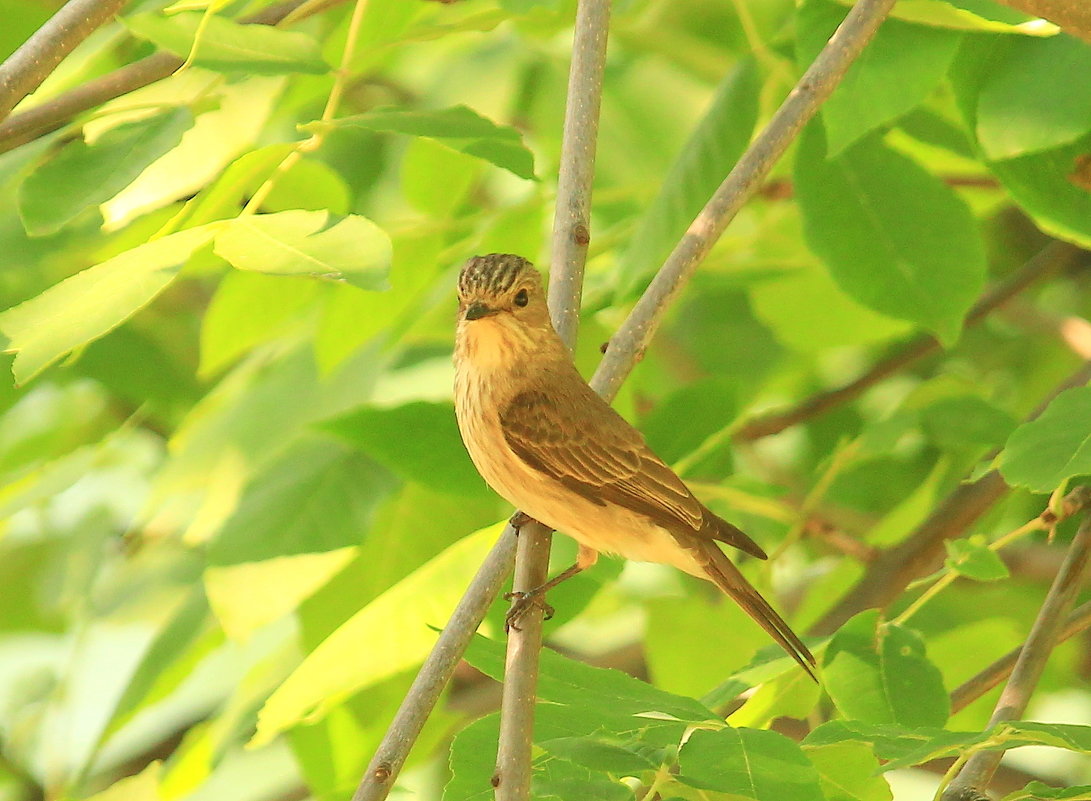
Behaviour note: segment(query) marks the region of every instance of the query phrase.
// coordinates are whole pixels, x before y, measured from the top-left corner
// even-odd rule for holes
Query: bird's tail
[[[808,674],[817,684],[817,678],[814,669],[816,662],[808,648],[783,619],[750,583],[714,542],[705,541],[690,544],[688,549],[701,564],[709,578],[724,592],[729,596],[777,642]]]

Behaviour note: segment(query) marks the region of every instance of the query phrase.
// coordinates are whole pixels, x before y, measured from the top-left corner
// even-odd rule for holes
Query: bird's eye
[[[515,295],[514,300],[515,305],[522,307],[526,307],[529,301],[529,296],[527,290],[522,289]]]

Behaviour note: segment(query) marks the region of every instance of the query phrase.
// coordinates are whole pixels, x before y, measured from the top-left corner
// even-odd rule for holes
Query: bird
[[[767,559],[766,552],[743,531],[716,515],[700,502],[677,474],[649,448],[643,436],[583,380],[569,351],[551,323],[541,276],[531,263],[518,255],[495,253],[469,258],[458,276],[458,315],[454,350],[456,419],[464,445],[482,478],[498,494],[521,511],[511,518],[517,529],[531,519],[574,538],[578,544],[577,563],[538,588],[512,595],[541,603],[545,590],[596,563],[600,551],[636,561],[664,563],[715,584],[750,616],[815,680],[815,657],[791,628],[745,577],[719,546],[720,542],[759,559]]]

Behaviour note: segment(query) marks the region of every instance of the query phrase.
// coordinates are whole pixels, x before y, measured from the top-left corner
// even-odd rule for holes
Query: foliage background
[[[450,400],[454,274],[473,253],[518,252],[546,266],[574,4],[565,0],[471,0],[450,4],[380,0],[333,6],[280,29],[232,24],[260,3],[134,3],[79,48],[26,104],[40,103],[161,47],[190,60],[182,71],[0,155],[0,324],[15,382],[0,383],[0,743],[3,798],[215,799],[348,798],[421,660],[509,512],[476,476],[459,443]],[[775,557],[744,569],[806,631],[969,476],[984,474],[997,448],[1008,485],[950,548],[949,569],[964,576],[899,624],[883,627],[873,611],[851,619],[824,649],[824,693],[808,685],[741,614],[702,584],[664,568],[607,561],[554,592],[548,643],[572,659],[626,669],[652,686],[547,655],[538,730],[537,797],[884,800],[923,797],[935,784],[936,759],[982,743],[995,691],[950,716],[948,692],[1024,640],[1076,523],[1030,533],[996,559],[986,544],[1036,518],[1054,490],[1091,471],[1091,389],[1070,389],[1032,426],[1018,423],[1091,355],[1086,260],[1049,240],[1091,244],[1091,45],[989,0],[904,1],[797,146],[716,246],[616,402],[709,504],[753,534]],[[628,0],[615,6],[604,95],[579,361],[584,374],[671,247],[847,11],[833,2]],[[431,719],[402,780],[402,797],[464,799],[489,796],[496,689],[503,603],[496,604],[442,708]],[[1008,793],[1037,778],[1059,787],[1090,784],[1087,728],[1023,728],[1002,737],[1055,747],[1015,751],[999,779]],[[768,438],[733,437],[753,417],[854,379],[919,335],[944,345],[830,411]],[[1037,720],[1081,724],[1091,713],[1085,642],[1076,637],[1052,655],[1031,713]],[[1046,247],[1042,266],[1014,301],[963,332],[970,305]],[[0,0],[0,52],[13,51],[53,10],[29,0]],[[724,728],[701,728],[679,749],[682,730],[762,681]],[[554,546],[556,565],[569,564],[575,549],[562,536]],[[346,49],[354,7],[361,12],[358,40]],[[921,594],[918,587],[898,597],[891,618]],[[655,708],[675,722],[632,716]],[[877,758],[903,769],[879,775]]]

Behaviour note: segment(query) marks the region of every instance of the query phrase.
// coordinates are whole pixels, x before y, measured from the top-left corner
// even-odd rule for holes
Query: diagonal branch
[[[0,153],[8,152],[28,142],[62,127],[79,114],[128,93],[168,77],[182,65],[183,60],[169,53],[159,52],[92,80],[41,104],[0,121]],[[307,0],[288,0],[267,7],[239,21],[248,24],[277,25]]]
[[[907,539],[883,552],[872,564],[862,579],[809,630],[814,635],[830,635],[854,615],[865,609],[885,607],[894,601],[914,579],[931,572],[942,555],[945,541],[963,536],[970,527],[1011,490],[996,470],[991,470],[975,481],[963,484],[951,493]],[[1085,362],[1080,368],[1056,386],[1029,416],[1028,421],[1037,418],[1053,398],[1064,390],[1085,384],[1091,379],[1091,362]]]
[[[1022,653],[1025,646],[1019,646],[995,661],[951,692],[951,714],[956,713],[998,685],[1009,676]],[[1066,619],[1057,636],[1057,643],[1062,642],[1091,627],[1091,600],[1076,608]]]
[[[1037,685],[1049,657],[1056,644],[1066,616],[1084,582],[1091,557],[1091,517],[1086,515],[1070,547],[1065,560],[1048,593],[989,722],[989,726],[1021,718]],[[972,791],[984,791],[1003,757],[1003,750],[979,751],[971,756],[955,779],[942,795],[943,801],[952,801],[972,795]]]
[[[748,199],[758,190],[774,165],[844,76],[850,66],[871,39],[894,4],[894,0],[858,0],[820,54],[815,59],[761,133],[755,139],[692,223],[617,333],[611,339],[605,356],[591,381],[592,387],[608,398],[617,393],[622,377],[632,368],[655,332],[666,310],[680,292],[701,261]]]
[[[558,181],[549,288],[549,305],[554,327],[571,350],[574,346],[578,329],[584,271],[590,234],[590,213],[598,128],[610,15],[610,0],[581,0],[577,5]],[[519,628],[509,631],[501,710],[496,770],[492,780],[497,801],[524,801],[530,797],[533,729],[543,622],[541,609],[535,609],[521,618]],[[526,591],[542,585],[548,578],[551,531],[538,523],[520,528],[513,590]]]
[[[69,53],[99,27],[112,18],[127,0],[70,0],[28,38],[0,67],[0,120],[4,119],[25,97],[35,91]]]
[[[732,437],[737,441],[751,441],[782,432],[788,428],[820,416],[843,404],[853,400],[871,387],[910,364],[942,349],[939,341],[931,336],[925,335],[917,338],[875,365],[863,375],[849,383],[838,388],[816,394],[789,409],[777,411],[754,418],[739,428]],[[1043,278],[1066,269],[1082,257],[1084,251],[1067,243],[1055,241],[1048,245],[1016,271],[985,293],[968,313],[964,324],[966,328],[976,325],[991,312]]]

